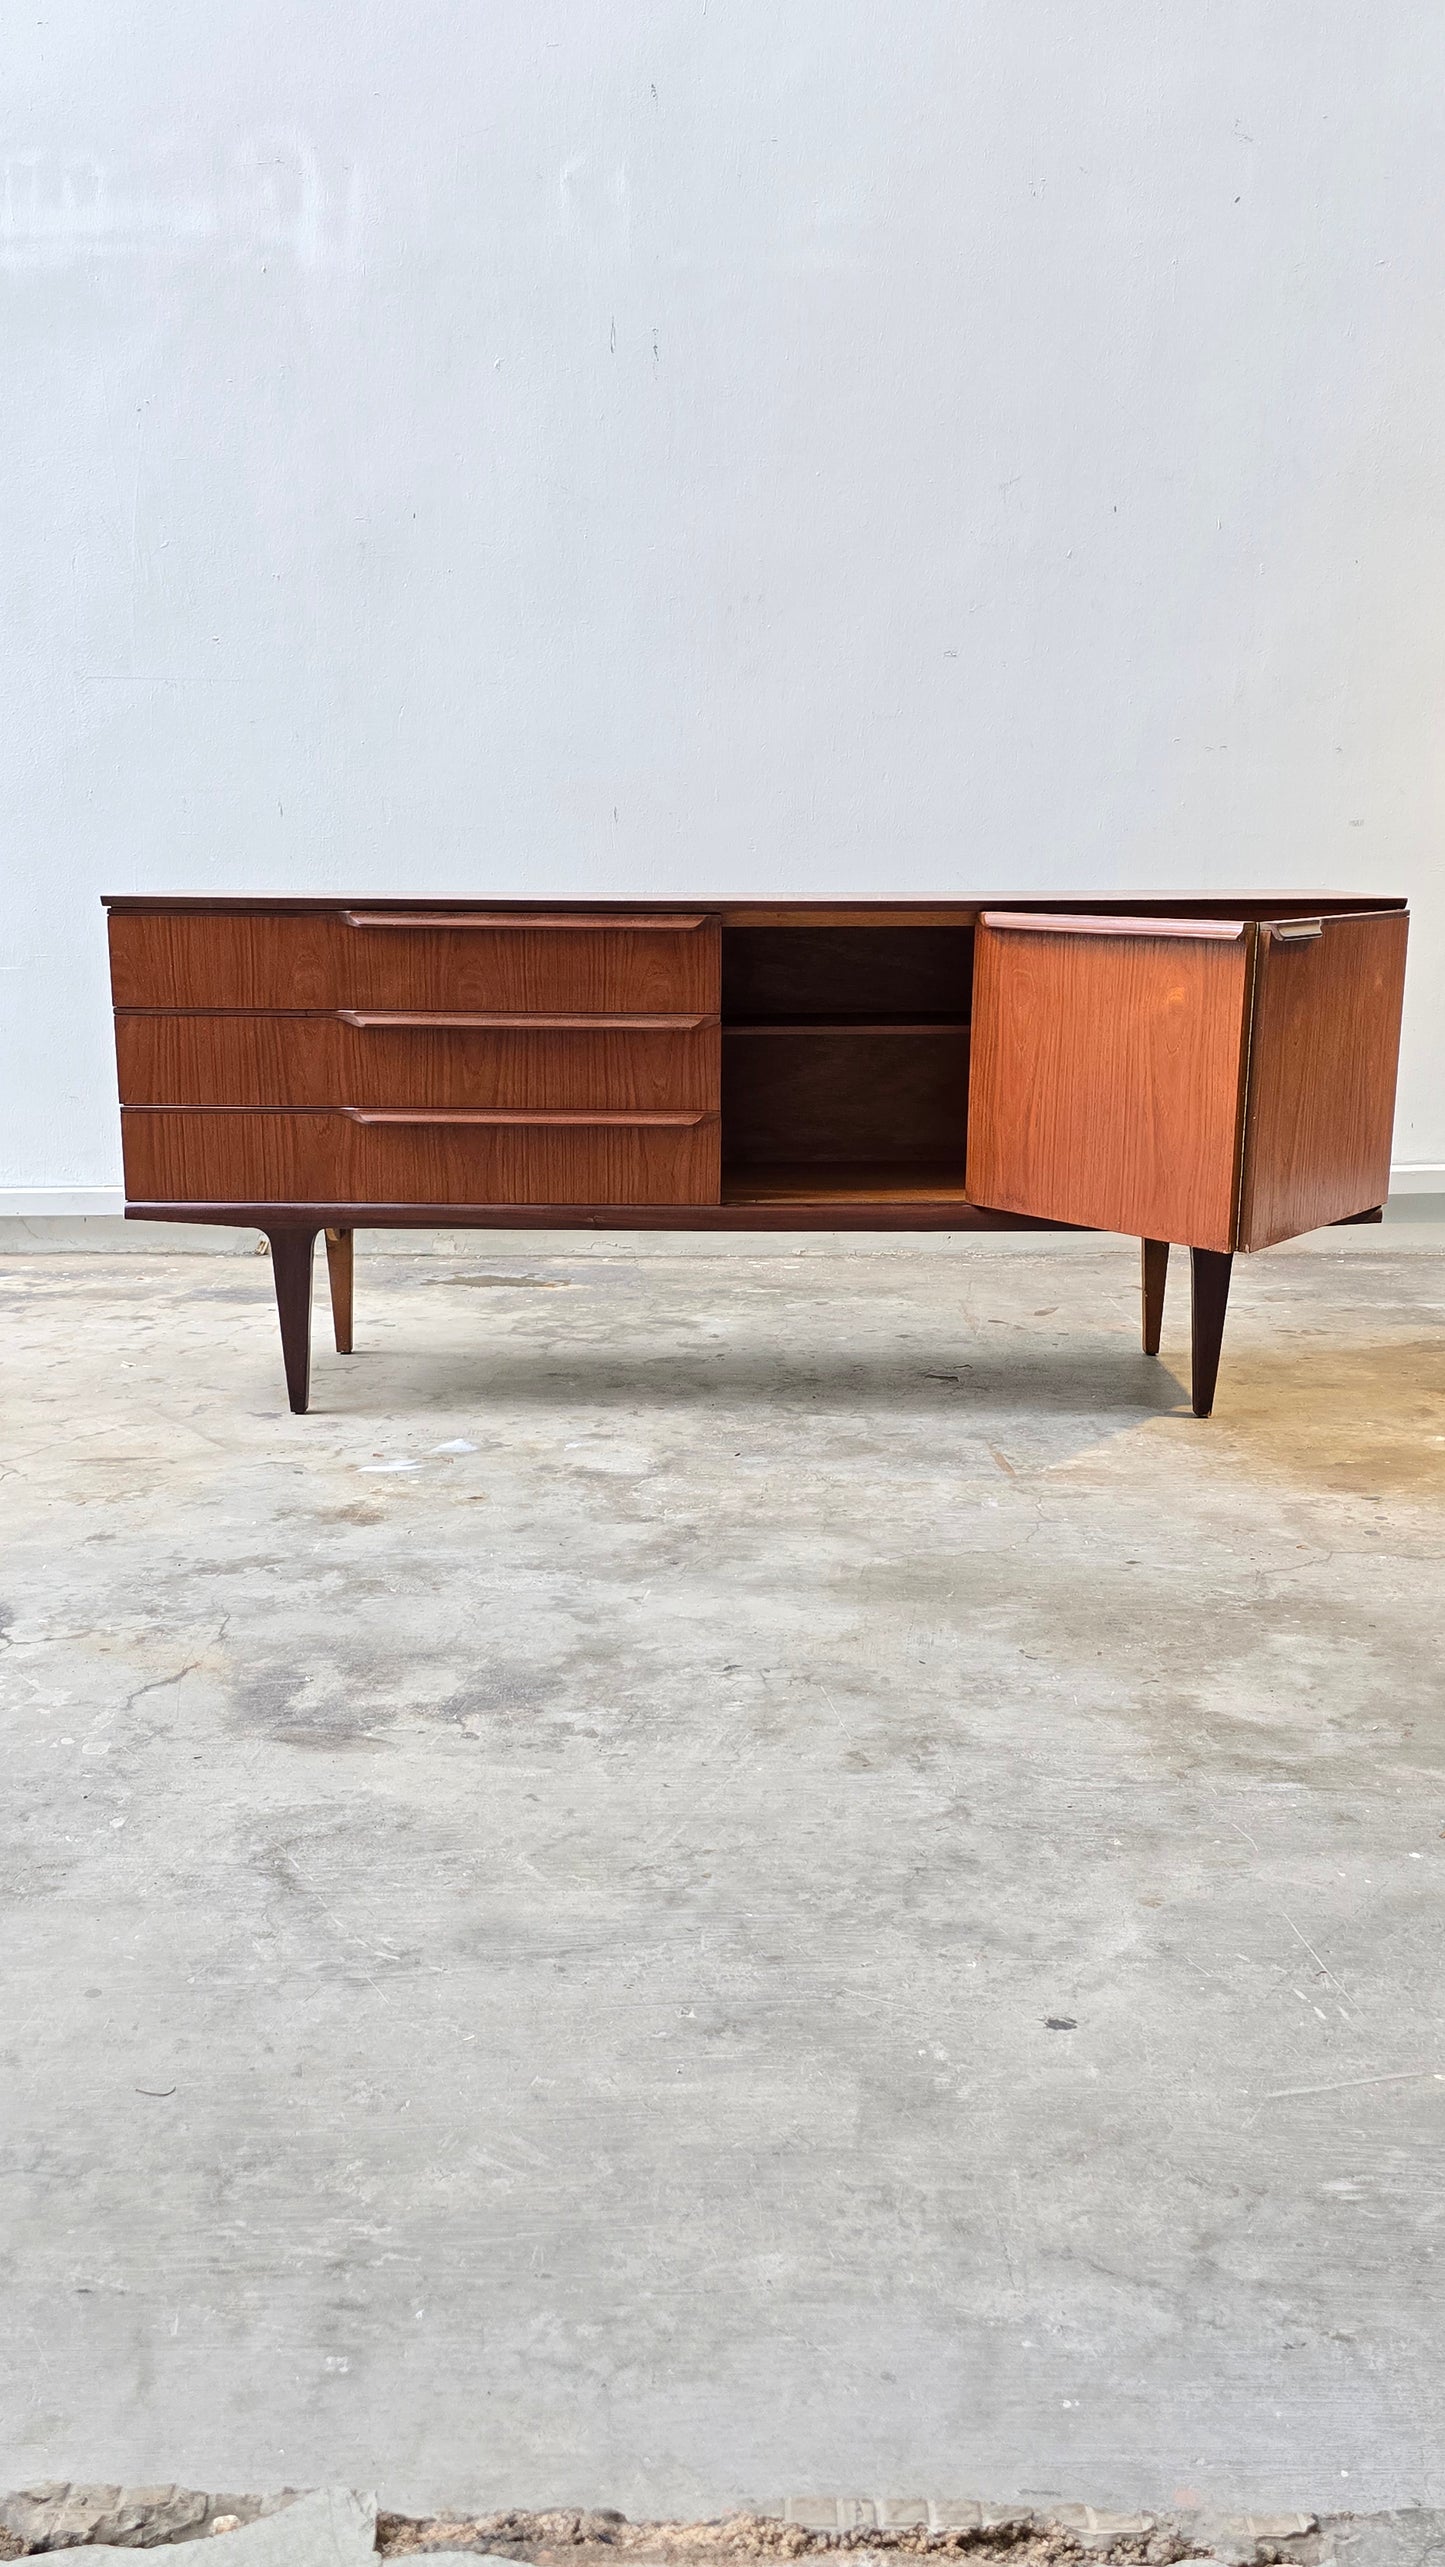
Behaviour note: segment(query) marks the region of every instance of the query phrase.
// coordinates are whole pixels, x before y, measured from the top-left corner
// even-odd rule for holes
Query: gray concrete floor
[[[1445,1256],[1379,1231],[1242,1265],[1213,1424],[1183,1412],[1184,1278],[1173,1289],[1161,1365],[1137,1354],[1134,1250],[1124,1242],[1028,1241],[881,1255],[549,1255],[473,1236],[453,1256],[359,1257],[357,1356],[318,1354],[315,1413],[286,1413],[265,1263],[194,1256],[14,1257],[4,1264],[4,1733],[1,2477],[372,2484],[396,2507],[573,2501],[687,2515],[802,2490],[1360,2508],[1445,2501],[1444,2030]]]

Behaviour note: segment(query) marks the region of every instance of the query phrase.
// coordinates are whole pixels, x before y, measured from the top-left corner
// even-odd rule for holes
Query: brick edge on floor
[[[483,2555],[544,2567],[684,2567],[734,2559],[791,2559],[846,2552],[862,2566],[868,2553],[941,2556],[1014,2551],[1024,2563],[1117,2560],[1120,2567],[1169,2567],[1188,2559],[1220,2567],[1435,2567],[1445,2567],[1445,2513],[1418,2508],[1371,2515],[1225,2514],[1209,2510],[1129,2514],[1080,2503],[1037,2508],[976,2498],[860,2495],[796,2495],[704,2521],[633,2522],[610,2510],[559,2509],[423,2516],[377,2513],[373,2556]],[[53,2482],[0,2496],[0,2560],[90,2546],[146,2551],[228,2534],[286,2511],[302,2491],[287,2489],[264,2495],[210,2494],[171,2486],[142,2488]]]

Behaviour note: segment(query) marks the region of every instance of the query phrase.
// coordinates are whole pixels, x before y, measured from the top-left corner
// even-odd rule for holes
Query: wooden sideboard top
[[[1142,916],[1239,917],[1247,921],[1315,914],[1373,913],[1407,908],[1406,896],[1292,890],[1199,895],[1173,893],[1021,898],[1009,893],[926,899],[854,900],[669,900],[646,897],[604,901],[569,897],[494,898],[489,892],[460,896],[231,893],[134,893],[102,895],[102,906],[113,912],[254,912],[335,913],[343,911],[465,915],[476,911],[480,901],[497,914],[535,914],[539,909],[605,918],[634,916],[685,917],[702,910],[725,925],[820,924],[970,925],[986,909],[1082,916],[1097,912]]]

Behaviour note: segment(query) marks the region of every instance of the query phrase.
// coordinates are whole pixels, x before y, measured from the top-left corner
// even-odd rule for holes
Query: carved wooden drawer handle
[[[361,1030],[427,1030],[432,1029],[489,1030],[672,1032],[697,1030],[718,1022],[716,1015],[696,1014],[574,1013],[370,1010],[343,1008],[335,1011],[339,1021]]]
[[[343,923],[352,928],[428,932],[440,931],[585,932],[651,933],[668,934],[697,931],[710,923],[705,914],[600,916],[563,912],[552,913],[364,911],[348,909],[340,913]]]
[[[1012,932],[1130,937],[1166,937],[1234,941],[1246,934],[1244,921],[1204,919],[1198,920],[984,911],[981,922],[985,927]]]
[[[346,1118],[363,1125],[563,1127],[693,1127],[713,1119],[706,1111],[468,1110],[383,1109],[347,1107],[338,1109]]]

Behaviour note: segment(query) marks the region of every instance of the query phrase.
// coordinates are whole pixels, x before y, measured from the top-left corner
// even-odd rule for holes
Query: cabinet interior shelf
[[[777,1018],[724,1018],[723,1029],[724,1037],[840,1033],[854,1033],[868,1036],[935,1032],[940,1030],[967,1031],[969,1018],[957,1015],[930,1014],[876,1015],[833,1012],[819,1015],[793,1015]]]
[[[849,1200],[872,1203],[969,1202],[963,1168],[958,1163],[917,1165],[839,1161],[724,1166],[722,1189],[723,1204],[824,1204]]]

